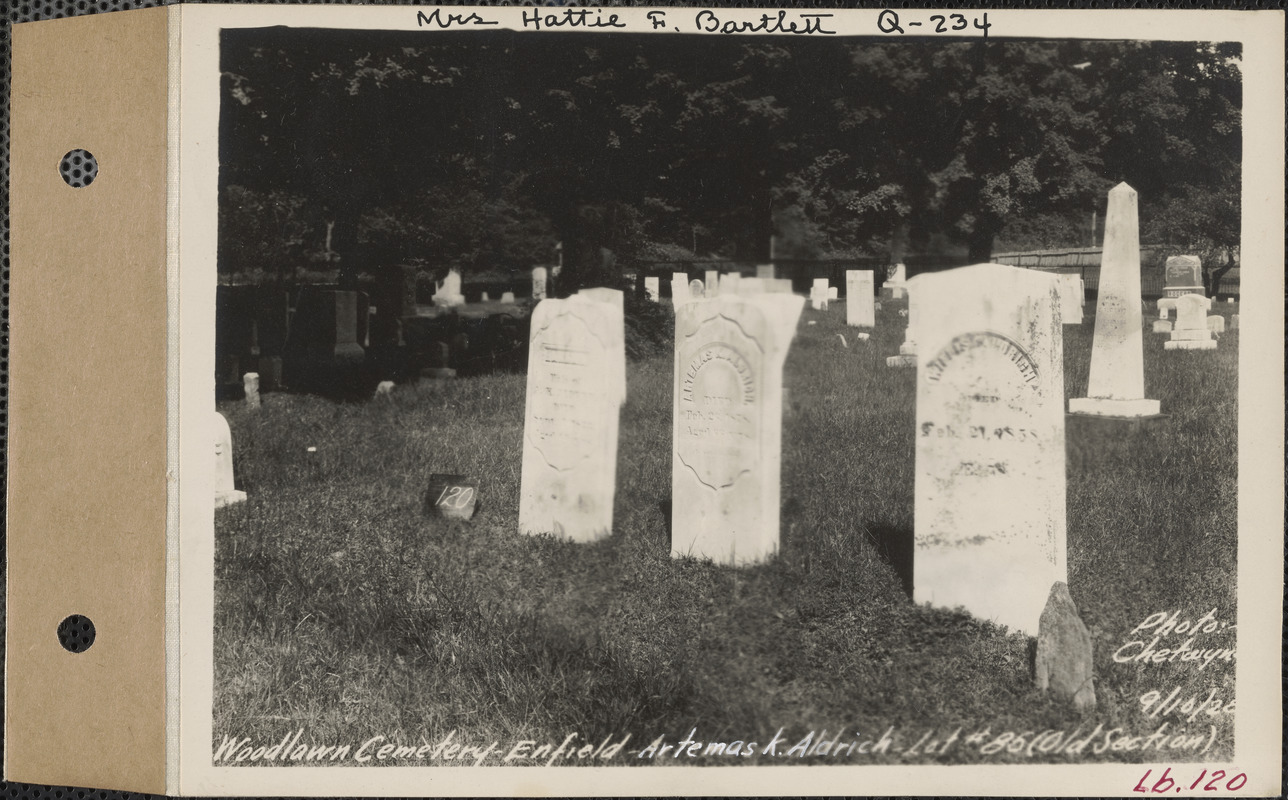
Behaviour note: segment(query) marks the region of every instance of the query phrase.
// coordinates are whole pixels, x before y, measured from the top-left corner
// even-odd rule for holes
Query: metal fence
[[[1077,274],[1081,276],[1088,292],[1094,295],[1098,288],[1102,247],[1087,248],[1069,248],[1007,253],[995,253],[992,258],[993,262],[1046,271]],[[1145,297],[1162,297],[1165,282],[1165,271],[1166,253],[1174,252],[1175,248],[1148,245],[1141,247],[1141,294]],[[1222,277],[1219,294],[1223,297],[1238,297],[1240,290],[1240,267],[1236,266]]]

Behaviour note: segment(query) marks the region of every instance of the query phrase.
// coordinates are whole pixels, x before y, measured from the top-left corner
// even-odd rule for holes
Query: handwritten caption
[[[1150,733],[1133,732],[1120,727],[1080,725],[1072,730],[993,731],[991,727],[969,731],[964,728],[901,731],[892,725],[877,734],[839,729],[833,734],[824,729],[789,735],[781,728],[767,741],[723,738],[713,741],[700,736],[696,727],[683,737],[663,735],[644,741],[627,732],[593,741],[574,731],[558,742],[532,740],[467,742],[454,729],[436,742],[405,743],[378,734],[354,745],[306,741],[304,728],[292,732],[276,743],[255,743],[251,738],[225,735],[213,754],[215,764],[348,762],[360,764],[387,764],[395,762],[450,762],[460,765],[552,765],[634,759],[652,762],[673,762],[702,758],[757,758],[785,761],[819,756],[840,761],[891,754],[906,759],[946,755],[962,749],[986,756],[1007,755],[1029,758],[1041,756],[1083,757],[1125,752],[1177,752],[1190,756],[1207,752],[1217,740],[1216,726],[1189,728],[1165,722]],[[632,740],[637,743],[636,749],[627,749]]]
[[[735,9],[702,9],[692,12],[670,9],[646,11],[647,30],[660,31],[738,34],[838,35],[834,13],[824,12],[778,10],[774,12],[758,12]],[[876,29],[883,34],[946,35],[965,36],[980,32],[986,41],[991,26],[987,13],[975,14],[954,13],[923,15],[906,10],[903,17],[893,9],[883,9],[876,20]],[[632,27],[620,13],[590,8],[528,8],[521,11],[521,27],[525,30],[625,30]],[[488,18],[475,11],[464,13],[437,8],[431,11],[417,11],[416,27],[442,30],[499,26],[501,20]]]

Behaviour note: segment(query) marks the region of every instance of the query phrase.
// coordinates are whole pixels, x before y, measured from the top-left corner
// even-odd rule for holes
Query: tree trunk
[[[968,263],[973,264],[988,263],[991,259],[993,243],[997,230],[996,226],[985,221],[979,221],[968,238]]]
[[[910,221],[906,218],[902,218],[895,226],[890,237],[888,264],[893,265],[903,262],[909,247],[910,233]]]
[[[572,212],[563,214],[559,228],[563,246],[563,264],[557,284],[557,296],[568,297],[583,288],[601,286],[619,289],[617,277],[611,274],[603,254],[603,246],[605,241],[604,208],[597,206],[579,205]]]

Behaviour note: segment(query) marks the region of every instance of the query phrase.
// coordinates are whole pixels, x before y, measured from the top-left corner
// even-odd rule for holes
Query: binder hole
[[[87,617],[80,615],[72,615],[65,618],[58,626],[57,633],[61,645],[71,653],[81,653],[89,649],[95,640],[96,632],[92,621]]]
[[[98,171],[98,164],[93,155],[84,149],[76,149],[67,153],[63,158],[60,164],[60,173],[66,183],[74,188],[81,188],[89,185],[96,178]]]

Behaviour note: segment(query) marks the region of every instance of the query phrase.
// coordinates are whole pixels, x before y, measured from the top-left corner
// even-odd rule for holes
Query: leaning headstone
[[[532,297],[535,303],[545,299],[547,295],[548,272],[546,267],[535,267],[532,271]]]
[[[1034,636],[1052,583],[1066,580],[1064,388],[1062,338],[1057,282],[1049,273],[995,264],[983,264],[917,276],[912,293],[921,323],[917,328],[918,357],[916,407],[914,600],[944,608],[963,606],[971,613]]]
[[[1061,581],[1053,584],[1045,607],[1039,619],[1035,661],[1035,682],[1038,689],[1044,691],[1050,689],[1055,696],[1066,702],[1071,702],[1080,712],[1092,711],[1096,705],[1093,674],[1093,648],[1090,634],[1069,594],[1067,584]]]
[[[906,269],[904,263],[897,263],[895,267],[894,271],[882,285],[882,294],[883,298],[894,299],[899,299],[904,297],[907,292],[906,284],[908,280],[906,276]]]
[[[681,306],[676,313],[672,473],[672,555],[711,559],[724,565],[763,561],[778,549],[779,535],[781,444],[783,405],[783,366],[804,302],[798,295],[769,294],[724,296]]]
[[[1168,320],[1161,320],[1163,319],[1153,321],[1152,332],[1155,333],[1170,333],[1172,330],[1172,322]]]
[[[756,266],[756,277],[762,279],[773,279],[776,277],[775,272],[775,268],[773,264],[762,264]]]
[[[907,297],[908,305],[906,309],[899,309],[900,314],[907,317],[908,321],[905,331],[905,340],[900,346],[898,355],[887,357],[886,361],[887,367],[916,367],[918,350],[917,329],[920,314],[916,289],[920,282],[920,275],[904,283],[903,290]]]
[[[1215,334],[1224,333],[1226,329],[1225,318],[1219,315],[1208,315],[1207,320],[1208,330]]]
[[[1134,418],[1158,415],[1161,402],[1144,398],[1143,338],[1137,194],[1127,183],[1121,183],[1109,192],[1087,396],[1069,399],[1069,413],[1122,418]]]
[[[660,301],[660,291],[659,278],[655,276],[649,276],[644,278],[644,282],[645,292],[647,299],[655,303]]]
[[[461,289],[461,275],[457,269],[451,268],[442,282],[437,285],[436,292],[432,299],[433,304],[438,307],[453,307],[462,305],[466,302]]]
[[[1192,255],[1170,256],[1165,263],[1165,283],[1163,291],[1163,296],[1168,298],[1177,297],[1188,294],[1202,294],[1204,290],[1202,283],[1200,258]]]
[[[1056,275],[1059,284],[1061,311],[1063,324],[1081,324],[1083,320],[1084,295],[1081,290],[1082,282],[1080,276],[1069,273],[1061,273]]]
[[[591,541],[611,533],[619,414],[624,395],[624,364],[613,363],[625,354],[618,340],[624,327],[621,303],[600,299],[602,293],[616,290],[600,290],[560,300],[547,299],[538,305],[532,315],[525,409],[519,516],[519,531],[529,534],[549,534],[576,541]]]
[[[827,278],[815,278],[813,282],[810,294],[810,301],[812,310],[827,310],[828,306],[829,289]]]
[[[874,288],[874,273],[870,270],[846,270],[847,306],[847,324],[851,326],[875,327]]]
[[[234,480],[231,431],[226,418],[218,412],[213,412],[212,422],[215,454],[215,490],[214,505],[216,509],[246,500],[246,492],[235,489]]]
[[[1216,349],[1217,343],[1213,338],[1207,322],[1207,313],[1211,305],[1211,299],[1197,294],[1187,294],[1176,299],[1177,319],[1168,341],[1164,343],[1164,350],[1201,350]]]
[[[261,407],[261,400],[259,392],[259,374],[251,372],[243,375],[243,384],[245,397],[245,401],[248,407],[253,409]]]

